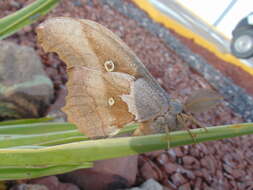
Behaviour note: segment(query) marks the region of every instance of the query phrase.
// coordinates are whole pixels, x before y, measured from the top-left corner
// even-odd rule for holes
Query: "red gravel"
[[[139,157],[139,170],[136,184],[140,184],[146,179],[153,177],[164,185],[169,189],[243,189],[252,189],[253,185],[252,181],[253,175],[253,154],[251,150],[252,144],[252,136],[245,136],[236,138],[199,144],[191,146],[185,146],[167,151],[161,151],[144,154]],[[98,0],[93,0],[93,6],[88,5],[85,0],[80,0],[82,6],[75,6],[73,1],[62,0],[60,5],[50,13],[47,17],[66,16],[89,19],[96,21],[104,25],[120,36],[136,53],[153,75],[160,83],[174,98],[178,98],[183,101],[195,90],[201,88],[211,88],[207,81],[201,76],[189,68],[185,62],[177,55],[161,40],[143,28],[138,26],[136,22],[123,16],[113,9],[104,5]],[[35,43],[35,35],[34,30],[37,24],[33,24],[7,39],[18,43],[36,48],[43,61],[46,71],[55,84],[57,99],[59,105],[63,105],[64,99],[66,76],[64,64],[51,54],[45,54]],[[242,122],[243,120],[233,112],[224,103],[210,111],[196,115],[196,118],[207,126]],[[176,35],[179,38],[196,52],[204,56],[210,64],[215,62],[222,68],[228,68],[225,63],[206,50],[196,45],[193,41],[184,39]],[[1,17],[17,9],[0,2],[0,15]],[[244,85],[249,80],[248,76],[241,74],[240,79]],[[228,73],[241,73],[239,69],[234,70],[229,68]],[[18,1],[23,7],[25,0]]]

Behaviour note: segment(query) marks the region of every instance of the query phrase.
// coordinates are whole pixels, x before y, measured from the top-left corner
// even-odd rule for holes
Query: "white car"
[[[240,21],[232,32],[232,36],[233,36],[231,43],[231,51],[233,55],[239,58],[246,59],[253,57],[253,12],[251,13]]]

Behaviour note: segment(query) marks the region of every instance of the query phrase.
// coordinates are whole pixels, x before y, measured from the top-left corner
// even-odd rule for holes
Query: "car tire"
[[[231,51],[233,55],[239,58],[245,59],[249,58],[253,56],[253,30],[241,30],[241,31],[236,33],[236,34],[233,38],[231,42]]]

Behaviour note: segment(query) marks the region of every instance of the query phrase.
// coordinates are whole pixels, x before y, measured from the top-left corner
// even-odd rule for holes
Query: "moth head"
[[[169,103],[169,112],[173,114],[174,115],[176,115],[182,112],[183,111],[183,107],[184,107],[182,103],[178,100],[176,99],[172,99]]]

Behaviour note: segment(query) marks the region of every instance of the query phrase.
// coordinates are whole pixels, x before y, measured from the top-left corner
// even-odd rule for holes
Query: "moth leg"
[[[155,134],[158,132],[152,127],[159,127],[157,126],[152,126],[153,122],[154,121],[144,121],[146,122],[141,122],[139,127],[134,131],[133,136],[139,136],[146,135]],[[170,136],[169,129],[167,126],[164,126],[166,135],[165,140],[167,144],[166,150],[167,149],[171,148],[170,147],[170,138],[171,140]]]
[[[197,143],[197,142],[194,136],[190,131],[188,127],[186,126],[185,119],[182,114],[177,114],[177,120],[183,127],[184,128],[186,129],[189,134],[192,138],[195,144]]]
[[[71,66],[69,67],[65,70],[69,71],[75,68],[73,67],[75,66]]]
[[[152,122],[150,121],[147,121],[139,123],[140,126],[134,131],[133,136],[140,136],[144,135],[153,134],[155,133],[151,127],[150,127]]]
[[[193,117],[195,116],[193,116],[189,114],[189,115],[182,113],[181,112],[182,116],[191,121],[196,125],[202,128],[204,128],[205,131],[208,132],[208,129],[201,123],[196,119]]]

